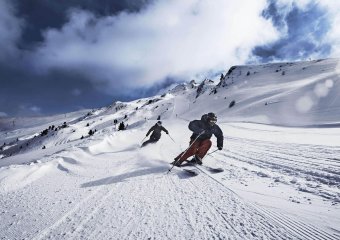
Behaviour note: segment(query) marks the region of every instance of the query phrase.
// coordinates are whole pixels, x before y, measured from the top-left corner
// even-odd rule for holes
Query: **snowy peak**
[[[186,91],[188,88],[188,84],[184,83],[180,84],[176,86],[170,90],[169,89],[169,93],[175,94],[181,92]]]
[[[214,81],[209,79],[205,79],[205,80],[201,82],[197,88],[197,92],[196,97],[197,99],[198,97],[209,89],[210,89],[215,86],[215,85]]]
[[[256,65],[236,66],[229,69],[216,88],[215,94],[215,98],[224,98],[229,103],[235,100],[236,104],[232,110],[228,111],[228,118],[237,121],[246,121],[294,126],[324,124],[335,124],[339,122],[340,112],[339,113],[340,105],[336,99],[340,89],[339,80],[339,59],[325,59],[320,60],[290,63],[280,63]],[[223,108],[218,110],[223,112]]]
[[[319,60],[308,61],[300,62],[291,62],[275,63],[255,65],[245,65],[235,66],[231,67],[218,84],[219,87],[225,87],[234,83],[235,81],[247,79],[252,81],[257,80],[259,84],[264,83],[274,83],[290,81],[294,81],[303,78],[307,78],[324,73],[337,74],[339,70],[339,59],[321,59]]]
[[[170,90],[167,92],[173,94],[177,95],[175,94],[181,94],[188,90],[192,89],[196,89],[199,85],[200,84],[197,84],[195,80],[192,80],[188,83],[183,83],[179,84]]]

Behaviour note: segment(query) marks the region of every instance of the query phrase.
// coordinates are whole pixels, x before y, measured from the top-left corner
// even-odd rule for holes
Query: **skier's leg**
[[[150,138],[150,139],[143,143],[142,146],[143,147],[147,145],[148,144],[152,143],[156,143],[159,139],[151,137]]]
[[[151,137],[150,139],[144,142],[141,147],[143,147],[152,142]]]
[[[175,158],[175,163],[177,160],[177,164],[175,165],[179,165],[184,161],[191,156],[195,155],[196,152],[198,147],[200,144],[199,140],[198,142],[197,140],[196,142],[192,144],[190,148],[180,154]],[[191,141],[190,144],[192,143]]]
[[[201,141],[199,147],[198,145],[198,149],[196,155],[197,156],[201,159],[203,159],[206,154],[210,148],[212,144],[211,140],[210,139],[206,139],[206,140]]]
[[[154,143],[153,144],[159,141],[156,139],[152,139],[151,138],[150,143]]]

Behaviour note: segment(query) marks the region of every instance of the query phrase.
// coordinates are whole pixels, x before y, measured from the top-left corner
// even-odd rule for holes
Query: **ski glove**
[[[218,145],[218,150],[222,150],[223,147],[219,146]]]

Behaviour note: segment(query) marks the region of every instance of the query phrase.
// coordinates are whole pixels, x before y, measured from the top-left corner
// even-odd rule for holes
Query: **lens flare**
[[[317,97],[321,98],[322,97],[326,97],[328,95],[329,89],[326,85],[326,83],[319,83],[315,86],[314,90],[314,94],[315,93]]]
[[[312,98],[308,96],[304,96],[300,98],[299,98],[296,103],[296,110],[301,113],[305,113],[309,111],[313,106],[314,104]]]
[[[338,61],[338,63],[335,69],[336,74],[339,75],[340,75],[340,61]]]

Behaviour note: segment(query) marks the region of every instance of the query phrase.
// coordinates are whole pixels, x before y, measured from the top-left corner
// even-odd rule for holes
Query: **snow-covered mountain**
[[[338,58],[304,62],[235,66],[227,70],[218,81],[205,80],[200,83],[194,81],[179,85],[163,94],[129,102],[115,102],[109,106],[98,109],[75,112],[49,117],[18,119],[0,119],[0,215],[2,222],[0,229],[0,239],[214,239],[340,239],[340,233],[340,119],[340,103],[337,99],[340,92],[340,66]],[[223,168],[224,172],[214,174],[204,170],[198,176],[190,178],[178,169],[166,174],[170,163],[177,154],[188,147],[190,132],[187,127],[189,120],[198,119],[207,112],[215,112],[218,117],[218,124],[224,132],[224,149],[204,158],[204,165]],[[164,134],[158,143],[140,149],[141,143],[150,127],[154,125],[159,118],[171,134]],[[127,126],[125,131],[118,131],[118,126],[122,121]],[[216,144],[213,138],[212,153]]]

